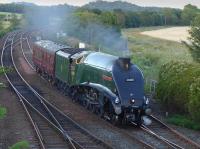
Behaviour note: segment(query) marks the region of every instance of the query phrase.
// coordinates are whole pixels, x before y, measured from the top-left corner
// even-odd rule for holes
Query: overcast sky
[[[185,6],[183,5],[190,4],[188,3],[198,6],[200,9],[200,0],[123,0],[142,6],[154,6],[165,7],[182,8]],[[0,0],[0,3],[21,2],[19,1],[30,2],[35,3],[39,5],[48,5],[63,4],[65,3],[77,6],[80,6],[92,1],[96,1],[94,0]],[[114,1],[112,0],[107,0],[110,1]]]

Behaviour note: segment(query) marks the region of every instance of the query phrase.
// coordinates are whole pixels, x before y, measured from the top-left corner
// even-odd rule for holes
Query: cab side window
[[[76,64],[78,64],[83,63],[84,59],[84,56],[81,56],[83,57],[78,57],[80,58],[76,59]]]

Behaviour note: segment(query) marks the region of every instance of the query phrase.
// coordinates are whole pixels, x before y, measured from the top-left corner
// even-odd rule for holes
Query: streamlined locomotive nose
[[[118,66],[122,69],[127,70],[130,68],[131,64],[131,59],[127,57],[119,57],[117,61]]]
[[[144,80],[142,72],[138,69],[138,67],[130,62],[130,58],[124,58],[120,57],[116,62],[114,66],[113,67],[112,74],[113,72],[113,77],[118,93],[119,98],[122,106],[127,107],[131,106],[136,107],[140,107],[143,105],[144,101]]]

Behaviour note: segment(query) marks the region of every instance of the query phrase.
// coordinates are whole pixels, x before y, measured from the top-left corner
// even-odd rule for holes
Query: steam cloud
[[[57,32],[63,30],[66,32],[69,37],[75,37],[89,44],[95,45],[95,47],[100,48],[105,48],[113,51],[114,52],[119,51],[117,52],[121,51],[129,53],[128,51],[127,44],[127,40],[121,37],[121,33],[116,30],[116,29],[112,27],[104,26],[103,24],[97,23],[81,24],[82,22],[73,14],[74,8],[64,5],[59,5],[61,6],[41,7],[33,7],[26,10],[26,19],[31,26],[35,28],[51,28],[51,31]]]

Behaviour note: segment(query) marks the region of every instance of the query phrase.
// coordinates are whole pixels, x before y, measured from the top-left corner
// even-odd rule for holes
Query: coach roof
[[[43,48],[48,50],[49,52],[53,52],[53,53],[57,51],[65,48],[69,48],[69,46],[58,44],[52,41],[46,40],[41,40],[36,42],[35,43],[35,44]]]

